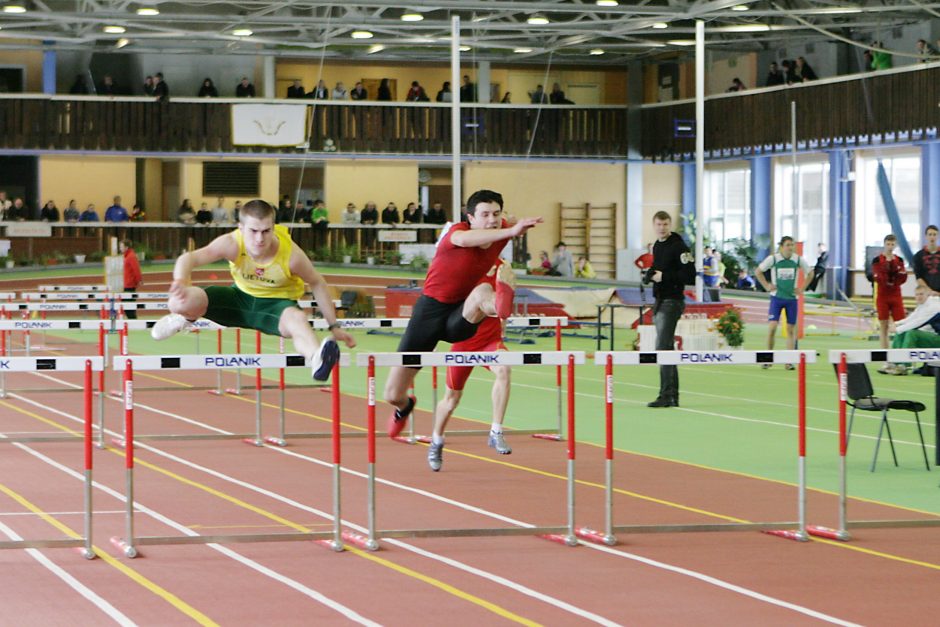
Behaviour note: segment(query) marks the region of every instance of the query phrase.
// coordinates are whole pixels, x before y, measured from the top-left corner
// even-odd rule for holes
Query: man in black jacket
[[[676,325],[685,308],[684,287],[695,282],[694,258],[684,240],[677,234],[671,231],[672,220],[670,215],[662,210],[653,216],[653,225],[657,239],[653,247],[653,263],[645,279],[652,282],[655,299],[654,311],[654,322],[657,332],[656,350],[673,350]],[[679,386],[677,366],[660,366],[661,382],[659,396],[653,401],[648,403],[648,407],[677,407],[679,403]]]

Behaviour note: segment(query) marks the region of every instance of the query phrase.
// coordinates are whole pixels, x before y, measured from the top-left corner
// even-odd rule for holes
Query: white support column
[[[452,93],[451,116],[452,152],[451,158],[452,172],[452,213],[451,220],[458,223],[461,219],[460,210],[462,199],[462,184],[460,156],[461,152],[460,101],[460,16],[453,16],[451,24],[451,79]]]

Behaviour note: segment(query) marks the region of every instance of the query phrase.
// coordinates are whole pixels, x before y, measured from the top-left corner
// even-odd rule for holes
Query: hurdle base
[[[123,396],[123,391],[117,389],[113,389],[108,392],[108,393],[111,397],[122,398]]]
[[[206,393],[216,396],[223,396],[226,392],[221,390],[215,389],[211,389],[206,391],[208,392]]]
[[[849,541],[851,538],[850,534],[846,531],[841,531],[837,529],[821,526],[807,526],[807,531],[809,535],[839,541]]]
[[[120,438],[114,437],[116,438],[111,438],[111,444],[115,447],[123,450],[126,446],[126,441],[124,438]]]
[[[338,541],[334,539],[323,539],[321,540],[315,540],[314,543],[323,547],[331,550],[335,552],[343,552],[345,548],[342,541]]]
[[[415,442],[419,442],[421,443],[428,444],[432,443],[432,440],[431,436],[420,435],[416,435],[414,439]]]
[[[779,537],[790,540],[802,542],[806,542],[809,540],[809,536],[805,533],[798,530],[793,530],[776,529],[772,530],[763,530],[762,533]]]
[[[535,433],[531,435],[533,438],[559,442],[563,440],[561,434],[541,433]]]
[[[264,442],[271,445],[279,447],[287,447],[288,443],[285,439],[271,436],[269,436],[264,438]]]
[[[226,388],[224,393],[239,396],[241,395],[241,391],[240,389],[230,388]]]
[[[134,546],[125,541],[123,538],[117,537],[113,537],[109,540],[113,546],[123,553],[124,556],[132,559],[137,557],[141,557],[141,555]]]
[[[397,436],[390,438],[395,441],[402,443],[411,445],[415,444],[415,440],[411,438],[404,436]]]
[[[343,531],[341,535],[343,539],[346,543],[368,551],[377,551],[380,547],[378,542],[374,539],[370,539],[366,536],[361,534],[349,531]]]
[[[249,445],[257,447],[264,447],[264,440],[256,438],[252,438],[242,438],[242,442]]]
[[[583,540],[597,544],[602,544],[608,546],[615,546],[618,542],[615,536],[611,535],[585,527],[580,527],[575,529],[575,535],[579,538]]]
[[[579,545],[577,537],[573,535],[561,534],[542,534],[537,536],[539,538],[560,544],[570,547],[575,547]]]

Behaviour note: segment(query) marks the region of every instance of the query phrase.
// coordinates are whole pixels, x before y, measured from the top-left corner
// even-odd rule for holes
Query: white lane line
[[[94,605],[110,618],[120,625],[131,626],[137,625],[107,601],[98,595],[52,561],[37,549],[29,548],[24,551],[45,568]],[[24,539],[4,523],[0,522],[0,531],[11,540],[18,541]]]

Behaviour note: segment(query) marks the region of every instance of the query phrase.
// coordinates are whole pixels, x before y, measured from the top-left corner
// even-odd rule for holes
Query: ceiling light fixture
[[[589,53],[592,56],[597,56],[605,54],[604,50],[599,48],[595,48],[590,50]]]
[[[472,47],[467,45],[462,45],[458,47],[461,52],[467,52],[472,50]]]
[[[115,47],[117,49],[121,49],[126,46],[129,45],[130,41],[128,38],[121,38],[116,42]]]
[[[373,37],[373,33],[369,31],[361,30],[356,30],[351,32],[350,36],[354,39],[370,39]]]
[[[417,22],[421,21],[425,18],[422,14],[415,12],[409,12],[401,15],[401,21],[410,22]]]
[[[671,45],[678,46],[695,46],[695,40],[681,39],[676,40],[670,40],[666,42]]]
[[[819,15],[829,15],[850,14],[861,13],[863,9],[856,7],[831,7],[827,8],[811,9],[803,11],[807,13]]]
[[[252,36],[253,32],[251,29],[245,28],[238,28],[240,29],[235,29],[231,32],[233,36],[240,37],[248,37]]]
[[[160,12],[157,8],[151,7],[142,7],[137,9],[137,14],[141,16],[155,16],[160,14]]]
[[[110,34],[122,34],[126,32],[126,30],[123,26],[113,25],[108,25],[103,28],[103,32]]]
[[[527,19],[527,23],[531,25],[545,25],[549,23],[549,19],[543,15],[537,14],[531,16]]]
[[[533,50],[530,48],[522,47],[518,47],[520,48],[514,48],[513,51],[515,53],[523,54],[527,53],[531,53]]]
[[[731,10],[740,12],[743,11],[748,11],[750,7],[748,5],[740,4],[739,5],[735,5],[731,7]]]
[[[367,49],[367,54],[372,54],[380,52],[385,50],[385,45],[381,44],[374,44]]]
[[[617,0],[596,0],[596,5],[604,7],[612,7],[620,5]]]
[[[655,22],[650,26],[654,29],[665,29],[669,27],[668,23],[664,22]]]
[[[740,24],[717,27],[710,29],[714,32],[742,33],[753,32],[763,32],[770,31],[771,27],[766,24],[761,24],[756,23],[752,24]]]
[[[27,10],[25,6],[16,4],[8,4],[3,7],[3,12],[8,13],[25,13]]]

